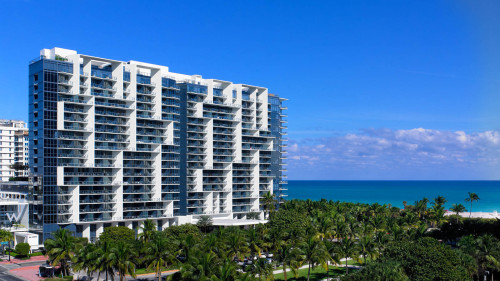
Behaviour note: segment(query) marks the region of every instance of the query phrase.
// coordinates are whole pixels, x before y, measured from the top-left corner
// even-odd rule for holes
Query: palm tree
[[[212,217],[211,217],[207,215],[202,215],[204,216],[200,216],[198,222],[195,224],[201,229],[202,229],[205,234],[206,234],[207,229],[208,229],[213,226],[213,221]]]
[[[424,219],[426,211],[427,211],[427,205],[429,201],[427,198],[422,198],[424,199],[415,202],[415,205],[414,210],[417,214],[420,219]]]
[[[376,253],[375,245],[371,236],[365,236],[360,238],[358,243],[359,249],[360,254],[363,256],[363,264],[366,264],[366,258],[369,257],[373,259],[376,255],[377,251]]]
[[[180,271],[182,280],[208,280],[214,274],[215,268],[217,264],[217,256],[212,252],[203,252],[196,250],[189,260],[182,264]]]
[[[270,215],[275,208],[275,202],[276,202],[274,194],[273,194],[269,191],[266,193],[265,193],[262,199],[264,204],[265,210],[267,211],[268,215],[268,219]]]
[[[9,254],[9,262],[10,260],[10,243],[14,238],[13,234],[9,231],[5,230],[0,230],[0,241],[3,242],[8,242]]]
[[[231,233],[227,239],[226,244],[228,248],[228,257],[233,258],[233,257],[237,257],[241,259],[243,259],[243,257],[246,253],[250,252],[247,242],[245,238],[242,234],[240,230],[237,229]]]
[[[310,274],[311,268],[315,268],[318,265],[322,265],[327,271],[327,261],[329,260],[329,256],[327,251],[323,242],[315,237],[316,236],[311,235],[302,245],[301,249],[304,256],[304,261],[308,263],[308,269],[307,280],[310,281]]]
[[[250,257],[255,257],[257,253],[258,258],[259,257],[261,256],[261,247],[263,246],[263,242],[255,228],[252,228],[247,231],[247,241],[250,251]]]
[[[135,252],[131,247],[130,244],[122,241],[120,241],[116,246],[111,249],[111,254],[109,259],[112,260],[116,271],[120,274],[120,281],[122,281],[125,279],[125,275],[128,274],[135,278],[136,276],[135,271],[136,265],[132,260],[137,256]]]
[[[488,265],[488,268],[492,269],[491,272],[491,281],[494,281],[494,272],[496,271],[500,271],[500,259],[498,259],[491,255],[484,256],[488,262],[487,267]]]
[[[104,240],[105,241],[100,241],[97,243],[98,251],[98,255],[97,261],[99,273],[99,276],[101,272],[105,272],[106,279],[104,280],[108,280],[108,277],[111,277],[111,280],[114,280],[115,270],[114,272],[115,264],[116,260],[112,259],[113,246],[111,242]]]
[[[327,239],[331,239],[333,236],[333,229],[331,220],[328,216],[324,215],[320,215],[317,222],[317,226],[316,228],[318,237],[322,240]]]
[[[330,240],[326,240],[324,241],[329,257],[329,262],[330,262],[337,265],[340,264],[340,260],[338,247],[337,244]],[[327,280],[329,280],[329,264],[327,261]]]
[[[142,242],[147,242],[151,241],[151,240],[155,234],[156,230],[157,232],[157,227],[153,220],[148,219],[144,221],[143,225],[139,228],[141,231],[138,236],[139,240],[144,241]]]
[[[96,271],[98,267],[97,262],[96,262],[99,256],[97,245],[92,243],[87,243],[78,249],[75,262],[73,266],[75,270],[81,270],[85,271],[88,277],[92,275],[92,273]]]
[[[239,274],[241,275],[234,280],[236,281],[255,281],[256,279],[251,272],[247,272],[243,274]]]
[[[287,281],[287,268],[291,269],[293,275],[296,277],[298,276],[298,269],[301,265],[301,252],[299,248],[294,244],[294,241],[279,240],[275,243],[273,251],[273,257],[277,262],[282,264],[283,268],[284,280]]]
[[[446,223],[445,212],[444,208],[442,205],[438,204],[434,204],[431,210],[430,209],[431,219],[432,219],[431,222],[433,226],[434,227],[438,226],[437,227],[441,226],[445,221]]]
[[[275,279],[274,278],[273,272],[273,268],[271,264],[264,258],[260,258],[259,257],[252,267],[252,272],[254,272],[254,274],[259,275],[258,280],[266,280],[266,281]]]
[[[357,253],[357,247],[353,240],[350,238],[345,238],[340,241],[338,250],[341,255],[345,258],[346,274],[348,274],[348,266],[347,262],[349,257],[354,258],[356,257]]]
[[[469,197],[465,199],[465,202],[470,202],[470,216],[468,217],[471,217],[472,209],[472,205],[475,200],[476,202],[480,199],[477,194],[472,192],[468,192],[468,195]]]
[[[220,240],[215,233],[211,233],[205,237],[202,249],[203,249],[204,252],[210,252],[216,254],[220,254],[222,251],[223,245],[223,241]],[[181,247],[181,249],[185,249],[183,248]],[[185,250],[189,251],[188,249]]]
[[[435,198],[433,203],[431,203],[435,206],[442,206],[448,201],[442,196],[440,195]]]
[[[61,265],[62,275],[69,275],[69,263],[75,256],[74,252],[75,250],[75,237],[66,229],[58,229],[53,234],[54,238],[49,238],[44,242],[44,246],[48,254],[50,262],[54,265]]]
[[[481,236],[476,239],[476,250],[479,258],[478,261],[479,268],[486,269],[490,268],[496,271],[495,264],[499,262],[495,258],[496,254],[498,253],[499,245],[498,239],[490,234],[486,234]]]
[[[374,218],[370,219],[370,223],[373,227],[374,228],[374,232],[376,233],[383,230],[385,228],[386,222],[386,218],[381,215],[376,214]]]
[[[185,239],[181,239],[179,243],[180,248],[180,252],[183,256],[185,260],[189,260],[190,256],[191,256],[190,253],[195,247],[196,246],[196,242],[193,236],[194,235],[188,235],[183,238]]]
[[[175,259],[175,253],[170,249],[171,247],[166,239],[160,235],[155,235],[151,241],[146,245],[146,252],[145,259],[149,264],[147,268],[150,270],[153,268],[159,281],[161,281],[161,273],[163,268],[168,266],[169,263],[173,263]]]
[[[230,259],[226,258],[223,263],[219,266],[217,268],[217,272],[209,279],[212,281],[233,281],[236,274],[236,267],[234,263]]]
[[[466,207],[461,204],[453,204],[451,208],[449,209],[454,212],[455,212],[456,217],[457,221],[458,224],[459,220],[459,213],[468,211],[464,208]]]
[[[468,254],[461,250],[460,251],[456,251],[459,257],[460,264],[461,264],[463,268],[465,268],[470,278],[470,280],[471,280],[475,279],[472,277],[478,273],[478,268],[476,260],[474,257]]]

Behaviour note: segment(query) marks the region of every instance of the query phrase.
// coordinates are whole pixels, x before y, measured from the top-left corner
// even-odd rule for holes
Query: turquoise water
[[[449,201],[444,205],[448,210],[453,203],[461,203],[469,210],[470,205],[464,201],[469,192],[474,192],[479,195],[480,200],[473,203],[472,211],[478,211],[491,212],[496,210],[500,212],[500,181],[289,181],[288,186],[288,199],[306,199],[319,200],[323,198],[330,200],[339,201],[370,203],[391,204],[398,207],[403,207],[403,201],[407,201],[408,204],[412,204],[416,201],[426,197],[431,201],[439,195],[443,196]]]

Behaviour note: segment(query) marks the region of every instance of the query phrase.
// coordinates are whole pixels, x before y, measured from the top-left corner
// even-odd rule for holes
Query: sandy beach
[[[460,216],[466,218],[467,218],[470,216],[472,218],[495,218],[500,219],[500,213],[499,213],[496,211],[492,212],[472,212],[472,214],[468,213],[470,212],[465,212],[459,213]],[[445,214],[446,216],[455,215],[455,213],[450,211],[447,211]]]

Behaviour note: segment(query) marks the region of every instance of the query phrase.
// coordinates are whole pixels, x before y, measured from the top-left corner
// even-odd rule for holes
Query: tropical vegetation
[[[198,225],[188,224],[168,227],[160,232],[154,221],[146,220],[139,228],[134,230],[118,226],[107,227],[95,243],[90,243],[86,239],[76,238],[67,229],[60,229],[54,233],[53,238],[46,240],[45,247],[51,262],[61,267],[63,276],[69,275],[71,270],[90,275],[95,274],[109,280],[122,279],[127,275],[135,276],[139,272],[151,272],[161,281],[163,271],[172,270],[168,280],[275,280],[298,280],[318,280],[336,276],[348,281],[361,280],[482,280],[486,276],[492,280],[500,274],[500,222],[493,220],[462,218],[458,214],[465,211],[462,204],[455,204],[452,215],[447,216],[444,206],[447,200],[439,195],[431,201],[425,198],[411,204],[405,203],[404,209],[387,205],[350,203],[329,201],[293,200],[284,202],[276,209],[272,203],[264,204],[267,222],[245,227],[214,227],[211,218],[201,216]],[[362,269],[351,267],[352,262],[360,265]]]

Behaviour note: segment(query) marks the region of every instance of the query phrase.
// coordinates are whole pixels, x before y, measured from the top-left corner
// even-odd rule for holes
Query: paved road
[[[20,278],[9,274],[7,269],[2,266],[0,266],[0,280],[3,281],[24,281],[24,280]]]
[[[19,264],[0,264],[0,281],[25,281],[25,280],[19,277],[18,277],[11,273],[9,273],[9,270],[33,266],[38,266],[46,262],[44,261],[34,261],[32,262],[27,262]]]

